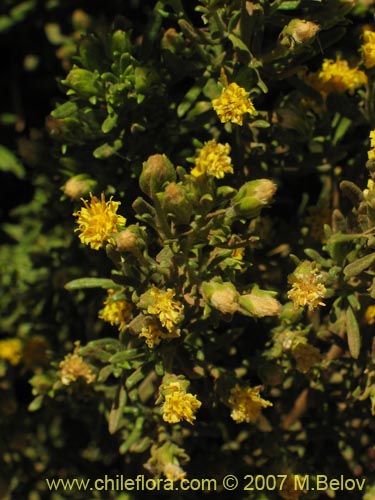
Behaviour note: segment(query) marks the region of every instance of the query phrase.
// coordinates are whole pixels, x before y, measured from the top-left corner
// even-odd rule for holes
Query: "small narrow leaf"
[[[358,323],[352,308],[349,306],[346,311],[346,324],[348,344],[350,353],[353,358],[357,359],[359,356],[361,345],[360,332]]]
[[[372,253],[354,261],[346,266],[344,269],[344,273],[346,277],[351,277],[356,276],[365,270],[370,267],[370,266],[375,260],[375,253]]]
[[[116,285],[111,279],[101,278],[95,278],[87,277],[85,278],[81,278],[73,280],[65,284],[65,289],[69,290],[69,291],[73,290],[77,290],[87,288],[102,288],[107,289],[112,288]]]

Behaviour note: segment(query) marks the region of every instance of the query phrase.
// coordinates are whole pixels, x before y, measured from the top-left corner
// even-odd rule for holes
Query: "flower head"
[[[256,111],[252,102],[248,96],[248,92],[237,84],[233,82],[225,86],[220,97],[212,101],[212,105],[222,123],[232,122],[239,125],[243,125],[243,116],[247,113],[251,115],[255,115]]]
[[[144,466],[149,472],[155,476],[159,476],[162,474],[169,480],[174,482],[179,481],[186,476],[186,472],[182,469],[180,464],[181,462],[186,463],[189,459],[189,458],[185,451],[172,442],[168,441],[160,446],[154,444],[151,448],[150,458],[149,459]]]
[[[152,315],[156,315],[159,319],[161,325],[171,332],[175,331],[175,327],[181,320],[184,307],[179,301],[173,300],[175,293],[174,289],[161,290],[154,286],[153,286],[149,293],[150,302],[147,308],[147,312]]]
[[[369,30],[365,30],[363,34],[363,39],[364,43],[361,47],[362,54],[364,66],[367,68],[371,68],[375,66],[375,32]]]
[[[196,418],[194,414],[200,407],[202,403],[197,399],[195,395],[186,392],[186,391],[178,380],[170,383],[165,387],[164,385],[164,398],[165,400],[162,408],[163,414],[163,420],[169,423],[177,423],[185,419],[191,425]]]
[[[155,323],[150,323],[143,327],[138,337],[144,337],[146,343],[149,348],[152,348],[160,344],[161,340],[169,338],[175,338],[179,336],[179,332],[177,330],[173,330],[167,333],[163,332]]]
[[[91,383],[95,380],[95,376],[88,364],[84,360],[78,353],[80,343],[77,341],[73,352],[66,355],[59,365],[61,373],[61,381],[64,385],[68,385],[72,382],[74,382],[78,379],[81,378],[85,380],[87,384]]]
[[[288,282],[292,284],[292,288],[288,293],[288,298],[291,299],[295,307],[303,306],[303,307],[307,305],[309,310],[312,311],[320,305],[325,305],[325,303],[321,300],[324,296],[326,292],[326,288],[322,282],[322,276],[317,268],[315,263],[307,261],[303,261],[288,278]]]
[[[367,77],[365,73],[357,68],[359,67],[350,68],[348,62],[337,57],[335,61],[326,58],[323,62],[321,70],[307,74],[304,70],[300,73],[303,80],[317,91],[321,93],[324,99],[331,93],[338,92],[353,91],[367,83]]]
[[[108,295],[104,302],[104,308],[100,311],[99,318],[109,323],[114,326],[117,325],[120,331],[125,327],[126,321],[130,318],[132,310],[132,305],[124,299],[116,300],[115,301],[113,297],[116,291],[112,290],[108,290]]]
[[[272,403],[261,398],[259,392],[259,388],[243,387],[237,385],[232,388],[230,397],[228,401],[230,406],[232,407],[231,417],[238,423],[247,422],[255,422],[258,418],[262,409],[273,405]]]
[[[118,233],[118,226],[124,226],[126,222],[126,218],[116,213],[121,202],[114,202],[111,197],[107,203],[103,192],[100,200],[94,196],[90,194],[90,203],[86,200],[82,199],[84,206],[82,209],[72,214],[77,217],[78,227],[74,230],[80,232],[79,237],[82,243],[89,245],[95,250],[99,250],[106,242],[111,241],[111,233]]]
[[[7,339],[0,340],[0,358],[8,361],[11,365],[16,366],[21,361],[22,353],[22,342],[17,338],[11,338]]]
[[[190,173],[197,178],[205,174],[218,178],[223,178],[226,173],[233,173],[233,168],[231,164],[231,159],[229,155],[230,151],[230,147],[229,144],[222,144],[218,143],[214,140],[210,140],[200,149],[199,154],[195,162],[195,166]]]

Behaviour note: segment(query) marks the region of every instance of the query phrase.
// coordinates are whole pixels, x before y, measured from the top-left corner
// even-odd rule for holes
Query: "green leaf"
[[[116,140],[112,145],[108,143],[105,143],[98,147],[93,151],[93,156],[98,159],[105,159],[111,156],[117,152],[122,146],[122,141],[120,140]]]
[[[361,346],[361,342],[359,326],[355,315],[352,308],[349,306],[346,311],[346,321],[347,337],[349,349],[351,356],[356,360],[359,356]]]
[[[117,124],[118,116],[117,114],[112,114],[114,115],[108,115],[104,121],[103,122],[101,128],[103,133],[105,133],[105,134],[111,131]]]
[[[201,92],[201,87],[199,86],[194,86],[189,89],[189,90],[185,95],[183,99],[177,108],[177,116],[180,118],[184,116],[194,103],[200,94]]]
[[[43,395],[39,395],[29,404],[28,409],[31,413],[40,409],[43,402],[44,397]]]
[[[25,177],[25,170],[22,164],[14,154],[8,149],[0,144],[0,170],[6,172],[11,172],[16,176],[21,179]]]
[[[372,253],[354,261],[346,266],[344,269],[344,273],[346,277],[351,277],[356,276],[368,268],[374,262],[375,258],[375,253]]]
[[[127,395],[125,390],[123,386],[120,389],[119,397],[117,402],[115,401],[112,405],[111,411],[110,411],[108,419],[108,423],[109,433],[113,434],[119,429],[119,425],[127,399]]]
[[[144,356],[142,355],[144,354],[137,349],[128,349],[115,353],[109,360],[109,362],[115,364],[115,363],[119,363]]]
[[[87,288],[102,288],[107,289],[112,288],[117,285],[110,279],[102,278],[94,278],[88,277],[86,278],[82,278],[76,279],[66,283],[65,288],[70,291],[73,290],[77,290]]]
[[[77,114],[78,110],[78,106],[75,102],[69,101],[66,102],[60,105],[51,112],[51,116],[54,118],[59,119],[70,117]]]

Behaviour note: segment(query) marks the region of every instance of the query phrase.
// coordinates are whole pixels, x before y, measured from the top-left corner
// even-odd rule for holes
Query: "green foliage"
[[[372,333],[375,317],[375,263],[374,70],[363,46],[363,31],[373,29],[374,5],[370,1],[316,0],[285,1],[160,0],[153,3],[109,1],[100,16],[93,5],[55,1],[44,3],[7,1],[0,9],[0,35],[8,44],[12,34],[33,31],[36,20],[44,30],[44,51],[29,50],[21,35],[17,40],[17,65],[23,60],[23,71],[45,81],[51,100],[37,112],[35,103],[23,102],[28,112],[20,112],[19,85],[15,85],[14,99],[0,116],[0,126],[6,132],[0,150],[0,173],[10,185],[30,187],[29,198],[12,200],[1,223],[0,420],[4,433],[0,485],[2,499],[80,498],[76,492],[48,492],[45,477],[90,478],[116,474],[171,479],[176,486],[181,478],[218,478],[218,493],[225,494],[221,482],[225,475],[311,475],[311,485],[318,474],[366,478],[366,491],[236,491],[234,498],[373,498],[374,351]],[[42,70],[45,55],[57,62],[53,69],[59,88]],[[127,493],[90,491],[92,498],[138,498]],[[189,491],[188,498],[201,498],[205,491]],[[38,125],[28,116],[40,116]]]

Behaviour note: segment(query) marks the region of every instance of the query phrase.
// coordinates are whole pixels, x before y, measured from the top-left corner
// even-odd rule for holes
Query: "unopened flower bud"
[[[190,220],[192,209],[192,205],[188,199],[185,191],[183,187],[179,185],[174,182],[170,182],[166,187],[164,192],[160,196],[161,203],[164,210],[167,214],[172,214],[174,217],[174,222],[177,224],[188,224]]]
[[[284,28],[280,35],[280,44],[293,48],[295,43],[300,44],[307,45],[311,43],[320,29],[320,26],[316,23],[310,21],[298,19],[294,19],[287,24]]]
[[[184,43],[182,34],[178,33],[174,28],[168,28],[165,32],[162,38],[161,43],[161,47],[163,50],[167,50],[173,53],[177,52],[184,47]]]
[[[121,252],[138,253],[145,245],[144,234],[141,228],[137,225],[130,225],[125,229],[119,232],[115,235],[115,239],[116,249]]]
[[[240,296],[233,284],[229,282],[220,283],[213,281],[208,282],[204,282],[202,285],[202,294],[204,298],[208,303],[212,307],[218,310],[224,314],[234,314],[238,310],[239,306],[238,301]]]
[[[120,29],[115,31],[112,35],[111,43],[111,47],[112,53],[122,54],[127,52],[131,52],[131,48],[132,50],[130,39],[128,34],[122,30],[121,31]]]
[[[239,190],[237,194],[232,199],[232,206],[228,214],[230,216],[236,216],[250,218],[258,216],[263,208],[270,202],[277,188],[276,184],[267,179],[260,179],[252,181],[246,182]]]
[[[272,296],[272,292],[262,290],[255,286],[249,294],[242,295],[239,299],[240,308],[240,312],[245,315],[257,317],[274,316],[279,314],[281,309],[280,303]]]
[[[98,76],[92,72],[86,69],[75,66],[69,73],[66,78],[66,79],[61,82],[66,85],[76,92],[80,97],[87,98],[99,95],[103,89],[101,84],[98,80]]]
[[[156,154],[149,157],[147,161],[143,163],[143,167],[142,172],[139,178],[139,183],[141,190],[151,198],[152,198],[159,192],[163,191],[163,185],[167,182],[174,182],[176,179],[176,175],[174,167],[167,157],[163,154]]]
[[[65,195],[73,200],[79,200],[79,199],[95,189],[97,183],[93,180],[84,175],[77,175],[70,178],[65,184],[62,188]]]

